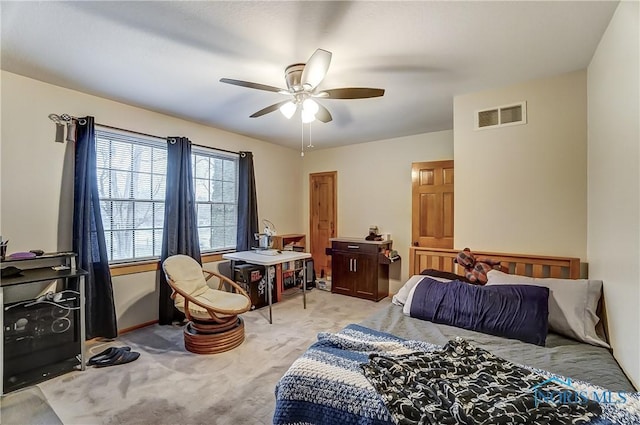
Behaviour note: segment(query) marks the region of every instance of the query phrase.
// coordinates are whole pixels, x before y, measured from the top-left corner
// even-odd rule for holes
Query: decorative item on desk
[[[254,235],[255,239],[259,241],[259,246],[253,249],[262,250],[270,250],[273,246],[273,237],[276,233],[276,229],[272,222],[266,219],[263,219],[264,230],[263,233],[255,233]]]
[[[379,230],[378,226],[372,225],[369,228],[369,232],[368,236],[365,237],[365,240],[370,241],[382,241],[383,237],[382,236],[378,234]]]

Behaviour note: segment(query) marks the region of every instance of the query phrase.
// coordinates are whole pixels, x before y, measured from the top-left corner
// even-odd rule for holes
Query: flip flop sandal
[[[139,358],[140,354],[139,352],[134,352],[125,350],[126,347],[116,348],[117,353],[115,356],[101,360],[96,361],[95,367],[104,367],[123,364],[131,362]]]
[[[91,357],[87,363],[87,365],[91,366],[97,364],[97,362],[109,359],[117,355],[121,349],[126,351],[130,351],[130,347],[126,346],[124,347],[110,347],[99,353]]]

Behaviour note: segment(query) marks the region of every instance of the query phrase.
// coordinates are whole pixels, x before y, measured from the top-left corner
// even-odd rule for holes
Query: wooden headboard
[[[527,276],[544,278],[548,277],[578,279],[580,278],[580,258],[546,256],[472,251],[476,258],[489,258],[501,262],[503,272]],[[417,247],[410,247],[410,254],[409,275],[416,275],[426,269],[435,269],[464,275],[463,269],[453,261],[460,250]]]
[[[571,257],[560,257],[520,254],[500,253],[477,251],[472,251],[476,258],[489,258],[501,262],[502,271],[506,273],[515,274],[538,278],[581,279],[580,259]],[[435,269],[464,275],[464,271],[454,260],[460,250],[417,247],[410,247],[410,254],[409,275],[417,275],[425,269]],[[598,315],[601,319],[601,324],[605,339],[609,341],[609,333],[604,294],[600,299],[598,310]]]

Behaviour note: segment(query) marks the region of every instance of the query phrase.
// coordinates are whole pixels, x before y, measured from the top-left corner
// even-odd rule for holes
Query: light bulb
[[[291,101],[288,101],[288,102],[282,105],[279,109],[282,114],[288,119],[290,119],[294,114],[296,110],[297,109],[296,104]]]
[[[314,121],[315,119],[315,114],[303,108],[301,112],[301,119],[303,123],[310,123]]]
[[[303,110],[308,112],[315,116],[319,109],[319,108],[318,104],[312,99],[308,98],[304,100],[303,105]]]

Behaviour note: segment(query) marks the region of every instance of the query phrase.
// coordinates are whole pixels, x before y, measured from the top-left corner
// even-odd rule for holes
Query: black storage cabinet
[[[72,370],[77,363],[78,345],[80,334],[78,311],[74,309],[79,307],[79,297],[71,296],[60,302],[54,304],[35,300],[4,305],[4,354],[5,378],[4,387],[9,390],[26,386],[33,377],[29,375],[41,375],[48,365],[61,362],[61,370]]]
[[[21,270],[20,274],[0,279],[0,304],[2,308],[0,315],[0,342],[3,346],[0,350],[0,395],[36,384],[52,377],[74,370],[85,370],[85,342],[84,279],[88,272],[76,268],[76,254],[71,252],[47,253],[34,258],[4,259],[0,261],[2,270],[11,265]],[[47,288],[52,281],[56,281],[56,288]],[[41,293],[46,287],[48,292],[33,296]],[[13,301],[5,304],[8,299]]]
[[[257,309],[268,306],[268,301],[266,289],[267,285],[267,277],[265,273],[265,267],[260,265],[248,264],[236,264],[234,267],[234,281],[240,285],[247,293],[250,297],[252,306],[251,309]],[[272,296],[272,304],[276,303],[275,282],[275,276],[274,278]]]

